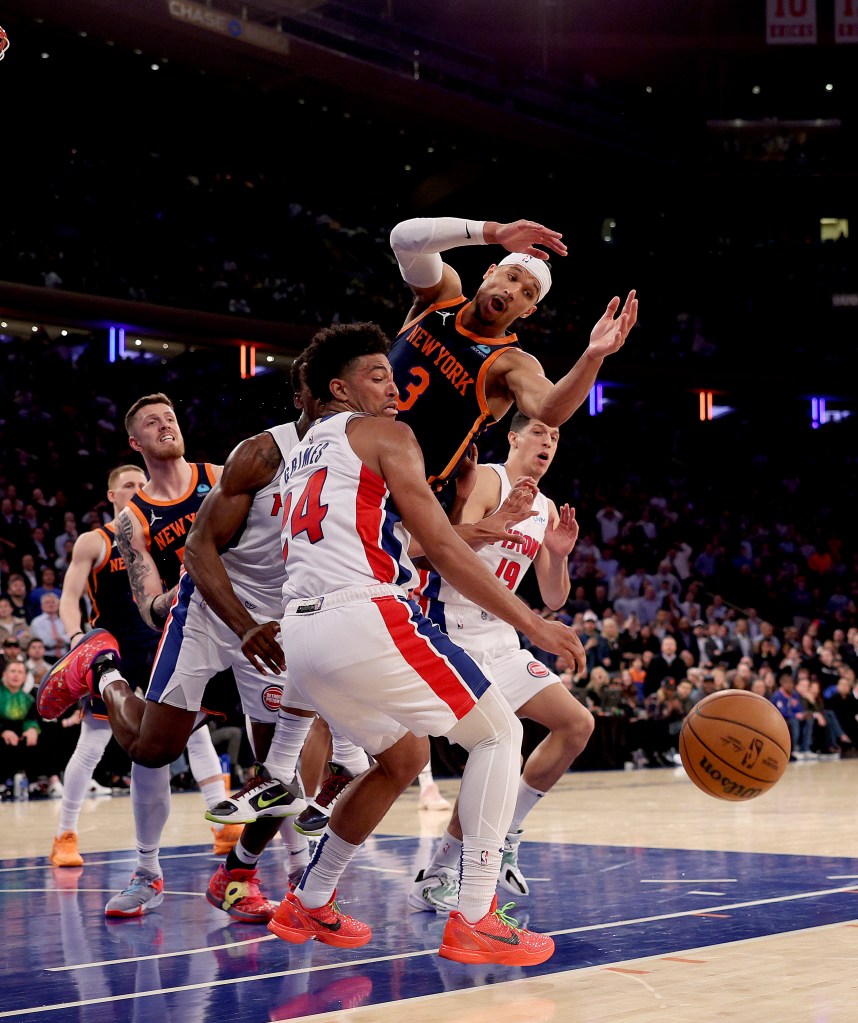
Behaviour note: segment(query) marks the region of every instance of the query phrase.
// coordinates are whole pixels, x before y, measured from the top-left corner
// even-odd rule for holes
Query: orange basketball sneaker
[[[92,663],[102,654],[112,655],[111,660],[114,667],[119,668],[118,643],[111,633],[104,629],[94,629],[72,650],[53,665],[44,677],[38,689],[36,700],[37,711],[45,720],[54,720],[81,698],[88,695],[98,695],[97,687],[93,687]]]
[[[469,964],[492,963],[496,964],[524,966],[540,964],[550,958],[555,949],[554,940],[548,936],[518,927],[516,920],[506,913],[515,904],[510,902],[498,909],[496,895],[488,913],[480,920],[471,925],[458,911],[452,911],[446,924],[439,952],[441,957]]]
[[[364,945],[371,940],[372,932],[367,925],[341,912],[336,902],[336,891],[327,904],[319,908],[309,909],[304,907],[295,893],[290,892],[285,895],[273,918],[268,922],[268,930],[284,940],[300,945],[313,938],[323,943],[339,947],[353,948]]]

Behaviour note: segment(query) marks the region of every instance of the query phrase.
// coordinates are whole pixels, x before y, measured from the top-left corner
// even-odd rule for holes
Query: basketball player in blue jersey
[[[521,646],[517,632],[467,599],[434,572],[423,591],[428,600],[427,615],[486,670],[519,717],[535,720],[550,731],[526,760],[519,783],[515,810],[505,842],[499,880],[500,887],[518,895],[527,895],[530,889],[517,861],[525,817],[563,775],[587,744],[594,727],[593,714],[575,699],[552,671]],[[478,548],[478,557],[514,593],[532,566],[536,573],[540,595],[546,606],[557,611],[565,605],[570,589],[568,558],[577,539],[578,528],[573,509],[564,504],[559,508],[536,488],[531,514],[516,525],[521,542],[515,546],[507,540]],[[560,431],[516,412],[509,427],[509,454],[504,465],[479,465],[469,479],[459,476],[459,484],[473,485],[462,512],[463,523],[478,521],[498,508],[517,481],[525,478],[538,483],[549,469],[557,449]],[[408,901],[417,908],[447,912],[456,907],[463,832],[455,809],[447,831],[437,846],[430,864],[418,873]]]
[[[91,605],[90,626],[109,630],[120,641],[124,668],[132,685],[146,687],[159,638],[143,622],[134,603],[123,559],[116,548],[115,517],[124,509],[135,492],[146,484],[146,475],[141,467],[123,464],[109,472],[106,497],[113,507],[114,519],[102,527],[81,534],[74,543],[70,564],[63,581],[59,613],[73,649],[84,637],[81,618],[81,599],[87,594]],[[75,867],[85,863],[78,849],[77,825],[84,798],[94,785],[93,774],[113,734],[101,700],[85,699],[80,736],[64,773],[64,789],[58,829],[49,858],[54,866]]]
[[[147,692],[160,692],[173,678],[180,646],[181,622],[171,623],[170,609],[176,595],[186,534],[202,501],[220,477],[221,466],[187,462],[183,437],[170,398],[160,393],[142,397],[132,405],[124,420],[131,448],[142,455],[149,477],[144,489],[135,494],[116,520],[116,537],[139,613],[152,630],[163,632]],[[210,808],[226,797],[223,775],[208,729],[183,732],[168,758],[158,760],[148,755],[143,710],[150,702],[139,699],[117,670],[113,672],[120,684],[112,686],[109,695],[102,692],[113,734],[133,760],[131,794],[137,844],[137,865],[129,887],[110,900],[104,910],[109,917],[138,916],[155,908],[163,899],[163,875],[158,855],[161,835],[170,811],[170,765],[187,746],[191,769]],[[108,648],[115,653],[118,664],[118,643],[111,633],[100,628],[89,633],[68,655],[57,662],[43,679],[37,698],[48,719],[57,716],[59,703],[69,698],[68,673]],[[215,827],[215,853],[226,853],[241,833],[238,826]],[[158,728],[173,736],[178,734],[169,722],[152,723],[153,743],[158,746]]]
[[[586,351],[556,384],[547,379],[537,359],[523,351],[511,328],[517,319],[530,317],[547,294],[552,281],[546,248],[563,257],[568,252],[560,234],[532,221],[522,220],[505,224],[445,217],[408,219],[395,226],[389,238],[403,277],[413,292],[413,306],[391,349],[390,360],[400,395],[400,419],[412,427],[425,456],[428,481],[439,490],[454,476],[457,465],[475,439],[515,404],[522,413],[551,427],[560,427],[586,399],[605,358],[620,349],[637,320],[638,301],[632,290],[617,317],[621,299],[614,297],[592,330]],[[497,243],[510,253],[489,266],[473,299],[465,298],[458,273],[441,259],[440,253],[456,247]]]

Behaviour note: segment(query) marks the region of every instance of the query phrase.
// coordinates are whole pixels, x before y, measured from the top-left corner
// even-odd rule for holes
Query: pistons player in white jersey
[[[498,882],[502,888],[518,895],[528,895],[529,887],[517,861],[525,817],[582,752],[594,728],[593,715],[573,697],[554,673],[522,646],[514,628],[464,597],[456,588],[433,572],[425,589],[428,616],[472,656],[493,679],[519,717],[532,719],[549,729],[549,734],[528,757],[519,781],[516,805],[505,846]],[[476,521],[491,513],[506,499],[514,485],[534,484],[531,514],[513,527],[519,542],[505,541],[482,546],[477,553],[485,565],[514,592],[531,566],[535,569],[542,601],[554,611],[563,607],[570,591],[568,559],[579,533],[573,510],[566,503],[559,508],[535,487],[554,460],[560,431],[517,411],[510,424],[508,458],[504,465],[481,465],[476,468],[473,489],[464,503],[463,523]],[[416,908],[445,912],[456,905],[462,837],[461,824],[455,807],[447,832],[439,842],[429,865],[419,871],[409,895],[409,903]]]
[[[342,947],[359,947],[371,940],[371,928],[341,911],[336,901],[336,884],[359,848],[427,759],[429,734],[442,735],[470,751],[458,799],[464,837],[459,904],[447,921],[439,954],[461,962],[529,965],[542,962],[554,952],[552,939],[520,928],[497,904],[496,879],[515,802],[522,729],[509,706],[474,660],[431,623],[406,595],[416,575],[407,553],[412,533],[434,566],[469,598],[531,637],[540,647],[561,653],[580,667],[583,649],[573,630],[535,614],[497,579],[454,531],[426,481],[422,453],[410,428],[396,422],[398,393],[387,356],[389,341],[374,324],[339,324],[318,333],[306,351],[305,379],[325,413],[292,453],[282,477],[283,549],[287,575],[281,636],[292,682],[315,704],[319,713],[375,758],[373,765],[343,792],[299,886],[285,896],[268,928],[280,938],[297,944],[312,939]]]

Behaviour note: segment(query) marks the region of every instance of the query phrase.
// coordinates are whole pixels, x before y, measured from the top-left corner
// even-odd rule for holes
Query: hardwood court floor
[[[717,801],[696,790],[680,769],[569,773],[530,816],[520,858],[532,890],[512,911],[556,937],[555,957],[538,968],[473,968],[441,960],[436,953],[444,920],[431,914],[409,911],[404,900],[408,885],[446,823],[447,813],[417,811],[417,789],[406,792],[344,877],[340,892],[346,909],[373,925],[373,942],[361,949],[343,951],[320,945],[288,946],[263,929],[233,922],[203,898],[215,864],[199,794],[176,795],[162,850],[167,896],[158,910],[138,920],[105,921],[102,904],[125,883],[135,864],[129,798],[91,798],[81,816],[80,843],[87,864],[80,870],[58,870],[46,862],[60,807],[57,801],[0,805],[0,897],[5,953],[0,960],[0,1018],[18,1023],[155,1019],[188,1023],[225,1019],[243,1023],[288,1019],[394,1023],[537,1023],[551,1020],[580,1023],[705,1023],[754,1019],[784,1023],[854,1023],[858,1002],[858,760],[794,763],[774,790],[745,805]],[[282,849],[275,845],[261,861],[266,892],[276,899],[286,881]],[[458,782],[441,780],[442,792],[453,798]]]

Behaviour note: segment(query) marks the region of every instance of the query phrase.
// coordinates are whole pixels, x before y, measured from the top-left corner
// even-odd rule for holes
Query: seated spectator
[[[28,596],[28,613],[31,620],[44,611],[41,601],[43,596],[47,593],[54,593],[59,601],[61,594],[61,587],[57,585],[57,572],[53,566],[46,566],[40,573],[38,585],[31,590]]]
[[[33,687],[37,688],[52,665],[46,660],[44,643],[41,639],[32,638],[26,646],[26,663],[28,678],[25,688],[29,692]]]
[[[834,692],[830,697],[824,698],[824,705],[835,713],[841,732],[839,742],[844,756],[858,756],[858,700],[853,691],[853,681],[844,670],[839,679]]]
[[[26,643],[31,636],[25,620],[13,615],[11,601],[3,595],[0,599],[0,642],[8,638],[16,638],[19,643]]]
[[[28,615],[27,600],[27,585],[24,576],[17,572],[11,574],[8,579],[6,591],[3,595],[8,599],[12,607],[12,616],[28,624],[32,615]]]
[[[69,639],[59,614],[59,597],[53,592],[46,592],[41,599],[41,605],[42,613],[33,618],[30,624],[30,630],[33,637],[41,639],[45,648],[45,655],[52,664],[69,651]]]
[[[665,677],[670,676],[674,678],[685,676],[686,667],[679,659],[676,640],[673,636],[665,636],[661,642],[659,654],[653,657],[646,671],[646,678],[644,684],[644,695],[649,696],[657,691]]]
[[[775,705],[785,719],[790,732],[792,747],[791,760],[805,760],[810,749],[813,732],[813,716],[806,713],[801,698],[795,691],[795,682],[791,671],[783,670],[778,677],[778,688],[771,698],[771,702]]]
[[[843,733],[836,715],[832,709],[825,707],[819,681],[809,677],[801,677],[796,684],[796,690],[801,698],[806,711],[812,715],[814,724],[811,750],[825,756],[841,756],[841,742],[848,742],[848,737]]]
[[[3,670],[0,682],[0,783],[6,790],[4,797],[9,799],[8,784],[17,774],[24,774],[30,783],[38,778],[40,771],[39,751],[37,747],[40,731],[34,696],[23,691],[26,675],[25,663],[16,660],[8,662]]]
[[[618,673],[623,665],[622,651],[619,627],[616,619],[609,617],[603,620],[600,635],[596,646],[595,663],[604,668],[612,675]]]

